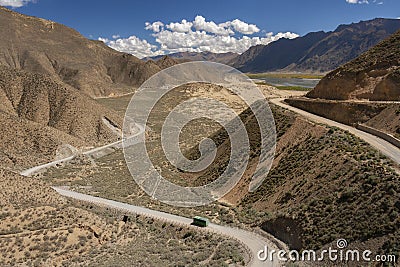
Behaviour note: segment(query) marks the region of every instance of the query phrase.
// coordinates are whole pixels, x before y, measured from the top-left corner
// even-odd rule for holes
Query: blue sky
[[[248,46],[260,43],[267,43],[281,37],[293,38],[299,35],[303,35],[311,31],[323,30],[328,31],[333,30],[340,24],[346,24],[379,17],[392,18],[400,18],[400,0],[392,0],[363,0],[288,0],[282,1],[256,0],[219,0],[185,1],[171,0],[167,1],[157,0],[136,1],[120,0],[109,1],[93,0],[0,0],[0,4],[14,6],[13,9],[21,13],[49,19],[66,25],[77,30],[85,36],[94,39],[100,38],[111,46],[119,50],[142,56],[189,50],[189,51],[240,52]],[[212,30],[217,27],[225,29],[226,33],[216,32]],[[151,24],[158,21],[162,23],[161,27]],[[146,21],[150,23],[146,31],[145,26]],[[169,23],[180,23],[175,25]]]

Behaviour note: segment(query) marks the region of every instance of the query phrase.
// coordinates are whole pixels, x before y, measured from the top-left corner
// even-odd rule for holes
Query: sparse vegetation
[[[312,88],[297,86],[277,86],[276,88],[280,90],[284,90],[299,91],[308,91],[312,90]]]
[[[176,262],[185,266],[220,266],[224,264],[233,264],[237,266],[243,266],[248,259],[245,248],[239,243],[194,227],[175,225],[168,222],[151,219],[141,216],[130,214],[126,222],[121,221],[124,216],[121,212],[65,199],[52,190],[44,183],[36,180],[0,171],[1,176],[2,194],[0,194],[0,203],[2,207],[0,226],[0,266],[26,265],[39,266],[69,266],[73,265],[90,266],[108,266],[112,265],[125,266],[151,265],[176,266]],[[14,188],[14,183],[19,183],[23,178],[26,186],[19,188]],[[217,250],[223,246],[224,250]]]
[[[198,214],[205,214],[215,223],[232,224],[241,227],[256,227],[275,218],[283,217],[294,218],[301,230],[300,237],[306,248],[318,248],[340,237],[345,238],[352,242],[363,242],[376,240],[373,250],[393,251],[397,246],[398,229],[395,225],[398,220],[395,216],[399,211],[397,203],[400,194],[398,176],[394,171],[395,166],[384,156],[373,149],[363,141],[346,132],[333,127],[312,124],[281,108],[273,106],[279,144],[274,165],[264,183],[256,192],[248,194],[236,205],[228,205],[216,203],[203,207],[193,208],[178,208],[158,203],[142,192],[130,176],[125,165],[122,153],[118,151],[98,160],[97,168],[69,166],[51,169],[44,177],[54,177],[51,181],[56,184],[66,184],[65,177],[75,177],[66,183],[79,191],[121,201],[149,207],[180,215],[191,216]],[[80,186],[91,184],[90,188]],[[253,159],[257,158],[256,151]],[[62,181],[56,178],[63,177]],[[250,134],[257,135],[255,131]]]
[[[246,74],[249,78],[256,79],[268,77],[281,78],[290,78],[309,79],[320,79],[325,76],[323,75],[316,74],[298,73],[248,73]]]

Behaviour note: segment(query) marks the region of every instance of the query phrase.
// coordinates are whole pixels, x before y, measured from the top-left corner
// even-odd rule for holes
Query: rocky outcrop
[[[326,75],[312,91],[306,95],[311,98],[319,98],[340,100],[353,99],[364,99],[373,100],[396,101],[400,100],[400,31],[399,31],[357,58]]]

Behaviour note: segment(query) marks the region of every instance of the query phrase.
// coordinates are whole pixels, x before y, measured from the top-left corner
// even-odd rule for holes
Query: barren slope
[[[308,97],[314,98],[337,99],[341,100],[352,99],[387,100],[400,100],[400,31],[399,31],[355,59],[326,75],[312,91],[307,94]]]
[[[26,16],[4,8],[0,7],[0,60],[0,64],[14,68],[47,74],[57,80],[62,81],[92,96],[106,96],[123,92],[131,91],[149,77],[161,69],[152,62],[146,63],[131,55],[118,52],[108,47],[104,43],[87,39],[74,30],[58,23],[38,18]]]
[[[57,148],[66,143],[77,147],[96,145],[117,140],[118,136],[102,121],[106,118],[121,128],[122,118],[114,112],[105,108],[84,94],[69,87],[64,87],[62,83],[56,82],[46,75],[21,71],[4,67],[0,67],[0,112],[0,119],[2,127],[0,134],[0,155],[1,160],[0,165],[9,167],[13,165],[27,167],[31,163],[41,163],[55,157]]]

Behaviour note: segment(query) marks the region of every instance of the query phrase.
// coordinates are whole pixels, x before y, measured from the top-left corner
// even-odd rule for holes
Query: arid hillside
[[[41,73],[50,75],[54,79],[67,84],[91,96],[106,96],[114,94],[124,93],[132,91],[133,87],[137,87],[149,77],[161,69],[152,61],[146,63],[131,55],[118,52],[108,47],[102,42],[87,39],[74,30],[58,23],[34,17],[26,16],[0,6],[0,61],[0,65],[4,65],[12,68]]]
[[[156,266],[171,266],[177,264],[184,266],[196,266],[201,262],[207,260],[210,266],[220,266],[228,262],[242,267],[245,262],[245,249],[239,243],[214,234],[200,231],[195,232],[191,228],[179,226],[137,215],[125,214],[117,211],[69,200],[59,195],[45,183],[35,178],[23,177],[0,168],[0,184],[2,189],[0,193],[0,260],[0,266]]]
[[[277,148],[274,162],[270,171],[260,188],[253,192],[248,192],[248,187],[251,177],[259,158],[260,136],[254,116],[248,109],[240,115],[249,135],[251,148],[249,164],[242,179],[235,188],[218,202],[203,207],[186,209],[173,207],[160,203],[146,195],[133,180],[127,168],[122,151],[117,151],[99,160],[97,166],[69,164],[51,169],[43,175],[43,179],[57,185],[67,185],[79,191],[120,201],[163,210],[172,213],[188,216],[203,214],[214,222],[252,228],[261,228],[282,240],[292,248],[320,249],[342,237],[349,241],[351,247],[358,246],[377,252],[396,253],[399,247],[399,200],[400,194],[398,168],[394,163],[362,140],[340,129],[310,122],[306,119],[280,107],[271,105],[277,130]],[[196,173],[186,173],[169,164],[155,138],[162,124],[158,121],[153,121],[152,130],[148,136],[148,152],[152,160],[160,169],[164,177],[183,186],[201,186],[214,180],[225,170],[230,154],[230,145],[226,131],[220,130],[208,121],[198,120],[183,130],[181,149],[188,158],[196,159],[199,155],[198,144],[185,144],[185,139],[198,142],[204,133],[214,140],[218,147],[217,156],[213,163],[204,171]],[[186,98],[179,92],[175,92],[154,110],[158,118],[163,118],[174,102]],[[200,94],[213,92],[192,84],[186,92],[192,94],[197,88]],[[120,107],[125,102],[121,98],[119,102],[109,101],[110,106]],[[239,107],[232,95],[229,99]],[[215,87],[220,97],[223,91]]]
[[[398,168],[391,161],[357,137],[339,129],[313,123],[289,111],[273,106],[278,138],[275,160],[267,177],[259,189],[250,193],[246,190],[259,155],[260,137],[254,116],[246,110],[241,116],[245,122],[249,135],[252,152],[245,175],[235,188],[222,199],[233,205],[242,213],[252,212],[253,217],[248,223],[258,226],[282,240],[292,248],[301,249],[318,249],[340,238],[344,238],[354,245],[366,247],[376,252],[397,253],[399,246],[398,238],[400,234],[398,226],[400,208],[398,200],[400,196],[399,175],[393,168]],[[212,137],[219,145],[220,155],[208,172],[197,177],[196,182],[203,182],[222,172],[229,157],[229,143],[224,132],[220,132]]]
[[[60,82],[55,81],[47,75],[23,71],[0,66],[0,119],[2,127],[0,134],[0,150],[1,166],[13,167],[27,167],[34,163],[42,163],[54,159],[60,146],[68,144],[77,147],[84,147],[93,146],[118,140],[118,136],[103,122],[108,120],[121,129],[122,121],[120,116],[104,107],[86,95]]]
[[[326,75],[312,91],[306,95],[311,98],[319,98],[339,100],[358,99],[396,101],[400,100],[400,31],[399,31],[355,59]]]
[[[95,146],[116,141],[119,137],[111,127],[122,128],[122,116],[104,107],[91,98],[112,96],[134,92],[135,88],[161,69],[176,64],[175,60],[164,58],[156,62],[144,62],[131,55],[118,52],[108,47],[104,43],[87,39],[74,30],[58,23],[34,17],[26,16],[4,8],[0,7],[0,63],[0,118],[3,128],[0,134],[2,141],[0,145],[0,166],[19,169],[54,159],[59,149],[66,146],[73,146],[79,148]]]

